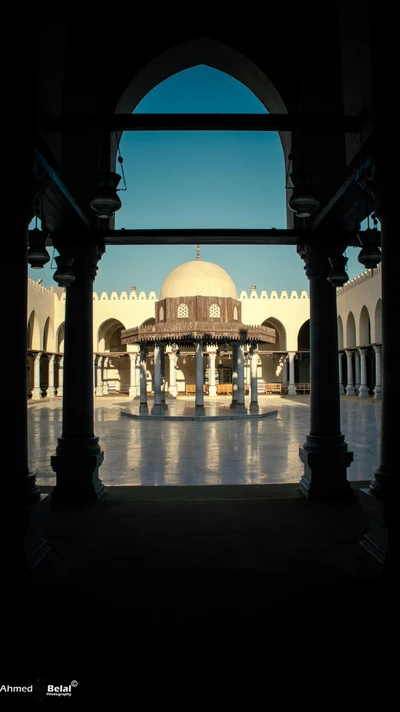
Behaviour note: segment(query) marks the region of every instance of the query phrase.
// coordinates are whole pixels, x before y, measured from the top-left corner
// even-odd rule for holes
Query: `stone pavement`
[[[95,399],[95,431],[105,455],[100,471],[100,479],[108,486],[126,485],[157,486],[279,484],[299,482],[304,470],[298,453],[309,431],[309,396],[284,397],[278,396],[260,396],[259,400],[261,412],[269,412],[269,417],[231,420],[173,420],[170,415],[185,414],[189,418],[194,412],[194,397],[180,397],[177,401],[167,398],[169,415],[164,418],[149,416],[143,419],[124,417],[120,411],[138,412],[138,402],[125,396],[112,395]],[[370,481],[379,462],[381,403],[368,399],[341,397],[342,430],[350,450],[354,451],[354,461],[347,472],[350,481]],[[50,459],[55,453],[57,438],[61,436],[62,420],[61,399],[54,398],[28,403],[28,453],[30,470],[36,474],[38,485],[49,486],[55,485],[55,473],[51,470]],[[229,413],[229,398],[221,396],[210,405],[205,397],[206,413]],[[149,410],[153,400],[149,398]]]

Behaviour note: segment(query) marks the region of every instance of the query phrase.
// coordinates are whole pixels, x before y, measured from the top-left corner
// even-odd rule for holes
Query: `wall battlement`
[[[158,299],[156,292],[152,291],[147,294],[145,291],[138,292],[129,292],[123,291],[118,296],[117,292],[112,292],[110,295],[104,291],[100,295],[94,291],[93,296],[93,301],[157,301]],[[300,294],[296,291],[290,291],[290,297],[288,293],[285,289],[279,294],[274,290],[269,294],[264,290],[258,295],[256,291],[252,289],[248,294],[245,290],[241,290],[239,298],[239,301],[249,299],[249,300],[280,299],[296,300],[301,299],[310,299],[308,294],[304,289]]]
[[[39,292],[44,294],[49,295],[54,293],[53,290],[43,286],[44,285],[40,284],[36,281],[30,278],[28,278],[28,288],[31,288]]]
[[[349,281],[341,287],[337,288],[337,294],[341,294],[357,286],[362,283],[371,279],[381,274],[381,262],[377,267],[369,270],[367,270]]]

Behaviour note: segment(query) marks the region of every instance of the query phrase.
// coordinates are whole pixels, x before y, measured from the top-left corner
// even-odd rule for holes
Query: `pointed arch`
[[[371,331],[369,311],[365,305],[361,309],[359,321],[359,346],[367,346],[371,344]]]
[[[99,326],[97,334],[97,342],[98,340],[97,350],[101,352],[123,352],[127,350],[126,344],[121,344],[121,331],[127,327],[120,322],[120,321],[114,318],[110,318],[105,321]]]
[[[274,344],[269,343],[263,344],[263,350],[276,351],[287,351],[287,339],[286,330],[282,322],[275,317],[271,316],[262,322],[262,325],[276,330],[276,340]]]
[[[32,310],[28,320],[27,331],[27,336],[28,348],[39,351],[42,350],[42,342],[39,325],[37,317],[35,310]]]
[[[156,86],[178,72],[200,65],[205,65],[228,74],[246,86],[260,101],[269,113],[287,113],[287,109],[280,95],[265,73],[249,59],[234,48],[230,46],[207,37],[197,37],[169,48],[152,59],[131,81],[126,87],[115,108],[115,113],[132,113],[143,98]]]
[[[339,314],[338,319],[338,348],[341,352],[344,348],[344,337],[343,322],[341,317]]]
[[[376,305],[374,319],[375,323],[374,343],[381,344],[382,342],[382,300],[383,299],[379,298]]]
[[[346,331],[346,348],[356,348],[356,329],[354,316],[352,312],[350,311],[347,318]]]
[[[298,332],[298,351],[306,351],[310,349],[310,318],[303,323]]]

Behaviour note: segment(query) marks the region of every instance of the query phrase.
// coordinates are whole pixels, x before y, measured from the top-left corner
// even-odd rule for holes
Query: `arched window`
[[[209,317],[212,318],[220,318],[221,314],[220,306],[218,304],[214,303],[210,305],[209,312]]]
[[[233,315],[234,322],[235,321],[239,320],[238,319],[238,311],[236,306],[234,306]]]
[[[159,321],[164,321],[164,310],[163,306],[160,306],[159,313]]]
[[[181,303],[178,307],[177,314],[177,318],[188,318],[189,314],[188,304]]]

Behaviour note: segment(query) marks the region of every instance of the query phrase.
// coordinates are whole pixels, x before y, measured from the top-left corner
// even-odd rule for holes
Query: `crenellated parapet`
[[[239,300],[243,301],[244,300],[279,300],[277,299],[286,300],[308,300],[309,298],[307,291],[303,290],[299,293],[296,291],[291,291],[289,296],[287,290],[282,290],[279,294],[276,290],[272,290],[268,295],[268,292],[264,290],[261,291],[259,295],[255,289],[252,289],[248,294],[244,289],[240,293]]]
[[[377,267],[369,270],[367,270],[349,281],[341,287],[337,288],[337,294],[341,294],[381,274],[381,262]]]
[[[304,290],[300,292],[292,290],[289,295],[288,291],[282,290],[279,294],[276,290],[272,290],[269,294],[265,289],[258,294],[256,290],[251,290],[249,293],[244,290],[240,292],[239,300],[279,300],[277,299],[286,300],[309,300],[309,294]],[[120,293],[114,292],[110,294],[106,292],[98,293],[93,291],[93,301],[158,301],[158,295],[154,290],[147,293],[143,291],[138,292],[134,291],[128,292],[124,291]]]
[[[143,291],[138,292],[132,290],[129,293],[124,291],[119,294],[117,292],[113,292],[109,295],[106,291],[99,294],[97,292],[93,292],[93,301],[98,301],[157,301],[158,297],[155,291],[151,291],[147,294]]]
[[[54,290],[43,286],[42,284],[30,278],[28,278],[28,288],[30,288],[40,293],[44,294],[48,296],[54,293]]]

